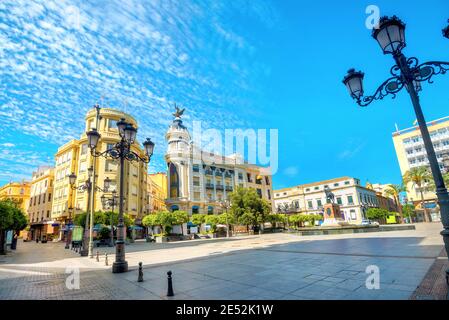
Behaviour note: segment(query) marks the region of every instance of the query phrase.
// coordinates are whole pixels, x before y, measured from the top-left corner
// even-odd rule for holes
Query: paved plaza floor
[[[64,249],[64,243],[49,243],[19,242],[17,251],[0,257],[0,299],[167,299],[167,271],[172,270],[175,296],[169,299],[385,299],[409,299],[443,249],[443,242],[439,233],[443,227],[438,223],[416,224],[416,230],[382,232],[376,233],[311,236],[301,236],[290,234],[272,234],[236,237],[228,239],[211,239],[159,244],[140,242],[126,246],[126,257],[131,271],[123,274],[112,274],[111,267],[114,257],[114,248],[99,248],[100,260],[79,257],[74,251]],[[379,270],[379,289],[369,289],[365,283],[372,274],[367,273],[367,268]],[[80,289],[69,289],[66,285],[66,279],[79,269]],[[137,269],[138,261],[144,264],[144,282],[137,282],[138,273]],[[109,252],[109,266],[105,266],[104,252]]]

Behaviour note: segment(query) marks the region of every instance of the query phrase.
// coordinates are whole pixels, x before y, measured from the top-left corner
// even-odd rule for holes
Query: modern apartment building
[[[158,172],[160,173],[148,174],[147,184],[148,188],[149,212],[153,212],[162,211],[166,210],[165,200],[167,199],[167,177],[166,173]]]
[[[51,215],[53,195],[54,171],[53,167],[44,166],[38,168],[38,170],[34,171],[32,175],[29,206],[27,211],[30,225],[30,233],[28,237],[30,239],[40,238],[45,235],[52,234],[57,234],[59,231],[59,226],[51,219]]]
[[[120,138],[116,124],[122,117],[137,128],[137,121],[129,115],[117,110],[108,108],[101,108],[99,115],[98,127],[96,123],[96,109],[91,109],[86,116],[85,132],[80,135],[79,139],[73,140],[60,147],[56,154],[54,191],[52,211],[52,218],[61,221],[67,221],[68,217],[69,207],[73,207],[75,215],[87,210],[87,192],[70,189],[68,175],[73,172],[77,175],[76,187],[83,184],[88,178],[88,168],[92,166],[95,160],[97,186],[103,188],[103,182],[107,177],[112,180],[110,191],[115,190],[119,193],[119,165],[118,160],[92,157],[88,148],[86,132],[97,126],[97,130],[102,135],[97,147],[97,151],[101,152],[119,142]],[[135,218],[140,218],[147,213],[148,208],[147,181],[147,164],[125,161],[125,203],[124,212]],[[103,211],[101,200],[102,192],[95,192],[94,203],[94,211]],[[144,158],[144,151],[136,140],[131,149]]]
[[[375,190],[370,189],[362,186],[359,179],[348,177],[343,177],[334,179],[305,184],[283,189],[274,190],[274,203],[277,211],[292,214],[300,213],[307,214],[317,214],[324,215],[323,207],[327,202],[325,188],[330,189],[335,197],[335,201],[340,207],[344,220],[352,224],[360,224],[364,216],[364,209],[380,206],[379,205]]]
[[[269,169],[248,163],[247,164],[239,154],[226,157],[203,151],[192,142],[188,130],[183,124],[180,116],[176,116],[166,134],[168,146],[165,158],[168,169],[167,177],[168,181],[168,196],[166,203],[168,210],[183,210],[191,214],[199,213],[210,214],[222,213],[221,201],[228,198],[230,193],[238,186],[254,188],[260,197],[272,203],[272,179]]]
[[[15,201],[25,214],[26,214],[29,205],[30,193],[30,188],[31,184],[27,181],[23,181],[19,182],[11,182],[4,185],[0,187],[0,200],[9,199]]]
[[[413,127],[393,132],[393,140],[400,168],[402,176],[412,168],[423,166],[429,166],[429,163],[421,134],[418,126]],[[449,117],[445,117],[430,122],[427,124],[439,163],[441,169],[443,173],[448,172],[447,160],[449,160]],[[419,188],[411,183],[407,184],[407,199],[419,205],[421,197]],[[423,188],[424,198],[426,202],[426,206],[430,209],[436,207],[436,196],[435,192],[430,192],[427,188]]]

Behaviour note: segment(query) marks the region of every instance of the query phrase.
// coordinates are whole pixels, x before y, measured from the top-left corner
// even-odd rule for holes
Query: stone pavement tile
[[[319,280],[323,280],[323,279],[327,278],[327,276],[314,274],[312,274],[307,276],[303,279],[310,279]]]
[[[331,282],[337,284],[335,283],[339,283],[342,282],[346,280],[346,278],[342,278],[330,276],[325,278],[324,277],[323,281]]]
[[[344,289],[348,290],[353,291],[365,285],[365,281],[360,280],[356,280],[348,279],[342,282],[334,284],[336,288]]]
[[[413,292],[414,291],[407,291],[399,290],[389,289],[387,290],[378,290],[380,291],[379,298],[383,300],[407,300],[409,299]]]
[[[327,290],[323,292],[323,295],[328,297],[332,299],[333,300],[344,299],[351,294],[353,293],[351,292],[353,291],[335,287],[332,287]]]
[[[286,294],[307,286],[311,284],[308,282],[298,281],[294,281],[286,279],[274,279],[276,280],[271,280],[256,284],[257,287],[260,288],[272,290],[280,292]]]

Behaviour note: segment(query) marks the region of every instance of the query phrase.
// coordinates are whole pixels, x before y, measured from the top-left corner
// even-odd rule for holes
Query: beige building
[[[301,213],[302,214],[312,214],[323,215],[324,211],[324,206],[327,202],[326,197],[325,188],[329,188],[335,196],[335,201],[340,207],[344,220],[351,224],[360,224],[365,217],[365,210],[371,207],[378,207],[379,205],[375,191],[362,186],[359,179],[348,177],[342,177],[333,179],[305,184],[283,189],[274,190],[274,200],[275,206],[278,212],[293,214]]]
[[[420,131],[418,126],[413,127],[393,132],[393,140],[402,176],[412,168],[423,166],[429,167],[429,162]],[[427,123],[429,132],[432,140],[440,167],[444,174],[448,169],[445,163],[449,155],[449,117],[445,117]],[[415,204],[419,206],[421,199],[420,190],[410,182],[407,186],[407,199]],[[424,198],[427,203],[426,206],[430,209],[436,208],[436,196],[435,192],[430,192],[424,186]],[[432,212],[432,215],[438,215],[438,212]],[[438,217],[434,216],[433,220]]]
[[[103,182],[107,177],[112,180],[110,191],[116,190],[118,193],[119,179],[119,160],[109,159],[102,157],[94,158],[90,153],[87,143],[86,132],[96,127],[96,109],[91,109],[86,115],[85,129],[78,140],[73,140],[60,147],[56,155],[54,193],[52,212],[52,219],[65,222],[68,218],[68,208],[73,206],[75,215],[87,210],[87,192],[70,189],[68,176],[73,172],[77,175],[77,188],[88,179],[88,168],[92,166],[95,160],[97,186],[103,189]],[[140,218],[147,213],[147,163],[125,161],[125,201],[124,212],[135,218]],[[111,147],[120,140],[116,122],[123,118],[137,128],[137,122],[133,117],[118,110],[103,107],[100,111],[100,117],[97,130],[102,135],[97,147],[97,151],[102,152]],[[102,192],[95,192],[94,211],[104,211],[101,202]],[[144,158],[144,151],[136,140],[132,146],[132,150]]]
[[[165,157],[168,168],[167,178],[168,182],[168,197],[166,201],[167,208],[172,211],[177,210],[183,210],[191,214],[199,213],[210,214],[217,214],[223,212],[220,202],[228,197],[231,192],[238,186],[254,188],[261,197],[272,203],[272,178],[269,169],[244,162],[240,156],[234,155],[228,157],[204,152],[197,148],[193,143],[187,128],[183,125],[180,115],[173,120],[166,134],[166,139],[169,145]]]
[[[30,239],[42,238],[43,235],[56,234],[60,231],[58,225],[51,219],[51,215],[53,195],[54,171],[53,167],[46,167],[44,166],[33,172],[30,191],[30,199],[29,206],[27,211],[30,225],[30,232],[27,237]]]
[[[26,214],[29,204],[30,192],[30,188],[31,184],[27,181],[20,182],[11,182],[0,187],[0,200],[8,199],[12,200],[17,203],[24,213]]]
[[[158,172],[160,173],[148,174],[147,185],[148,186],[149,212],[154,213],[152,212],[162,211],[166,210],[165,202],[167,198],[167,177],[166,173]]]

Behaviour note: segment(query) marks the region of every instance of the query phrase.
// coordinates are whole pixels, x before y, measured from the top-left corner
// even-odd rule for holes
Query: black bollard
[[[143,273],[142,262],[139,262],[138,276],[138,280],[136,281],[140,282],[143,282]]]
[[[105,253],[105,265],[108,266],[108,255],[109,254]]]
[[[96,254],[96,261],[99,262],[99,251],[97,251]]]
[[[169,297],[174,296],[172,281],[172,272],[170,271],[167,272],[168,278],[168,287],[167,296]]]

